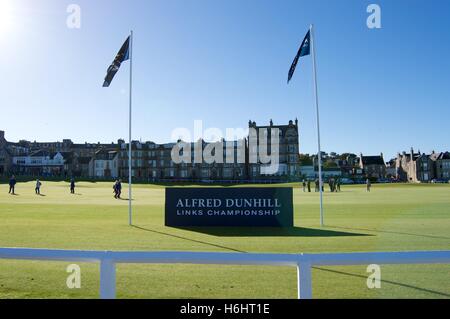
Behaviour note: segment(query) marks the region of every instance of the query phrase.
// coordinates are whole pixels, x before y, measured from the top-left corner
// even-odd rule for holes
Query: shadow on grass
[[[265,227],[261,228],[249,227],[234,227],[230,228],[218,227],[176,227],[179,229],[221,237],[341,237],[372,236],[374,235],[367,234],[344,232],[329,230],[297,227],[285,228],[271,228]]]
[[[366,231],[370,232],[383,233],[401,235],[412,236],[429,238],[450,240],[450,237],[421,234],[402,232],[393,231],[385,230],[374,229],[364,228],[354,228],[338,226],[330,226],[338,229],[342,229],[356,231]]]
[[[244,251],[225,246],[212,243],[204,241],[198,240],[193,239],[181,236],[154,230],[133,225],[132,227],[139,230],[149,232],[174,238],[183,240],[200,244],[208,245],[209,246],[226,250],[236,252],[242,253],[246,253],[248,252]]]
[[[422,288],[415,286],[387,280],[380,280],[384,283],[386,283],[402,287],[413,289],[424,292],[441,296],[446,297],[450,297],[450,294],[445,293],[429,289]],[[343,275],[360,278],[367,280],[367,276],[346,272],[327,269],[319,267],[311,267],[314,269],[318,270],[332,273],[336,274]]]

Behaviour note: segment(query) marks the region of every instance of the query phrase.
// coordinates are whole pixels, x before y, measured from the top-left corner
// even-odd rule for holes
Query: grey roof
[[[112,160],[118,153],[119,152],[115,149],[103,149],[98,151],[97,151],[94,156],[95,159],[98,160]]]
[[[378,155],[379,156],[362,156],[362,161],[363,165],[383,165],[384,167],[385,163],[383,157]]]

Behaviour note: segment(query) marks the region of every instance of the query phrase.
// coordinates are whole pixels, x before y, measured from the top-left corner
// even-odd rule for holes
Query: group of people
[[[115,200],[116,199],[121,199],[122,184],[122,180],[116,180],[113,186],[113,191]]]
[[[330,186],[330,192],[340,192],[341,190],[341,183],[340,179],[334,180],[336,179],[332,178],[328,182]],[[307,180],[303,180],[302,184],[303,190],[303,192],[311,192],[311,180],[305,181]],[[320,192],[320,188],[322,188],[323,193],[324,191],[324,184],[322,180],[322,185],[320,185],[320,183],[319,179],[315,179],[314,184],[315,182],[315,192]]]
[[[14,195],[16,195],[15,190],[15,186],[17,183],[17,181],[14,175],[9,179],[9,194]],[[42,182],[38,179],[36,180],[35,189],[35,194],[37,195],[41,195],[41,190]],[[70,183],[70,192],[71,194],[75,194],[75,179],[73,178],[71,178]]]
[[[335,180],[334,178],[330,178],[328,182],[330,188],[330,192],[340,192],[341,190],[341,182],[339,178]]]
[[[330,192],[341,192],[341,181],[339,178],[335,179],[331,177],[328,181]],[[304,179],[302,183],[303,192],[311,192],[311,180],[305,181]],[[369,191],[370,193],[372,184],[370,179],[368,177],[366,181],[366,187],[368,193]],[[320,192],[320,183],[319,179],[315,179],[315,192]],[[324,192],[324,188],[323,181],[322,182],[322,192]]]

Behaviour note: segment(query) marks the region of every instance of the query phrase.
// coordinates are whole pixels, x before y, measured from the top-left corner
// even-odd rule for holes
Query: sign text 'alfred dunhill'
[[[292,188],[166,188],[166,226],[237,226],[284,227],[293,227],[293,215]]]

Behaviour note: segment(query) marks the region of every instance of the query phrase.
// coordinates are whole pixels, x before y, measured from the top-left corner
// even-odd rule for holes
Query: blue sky
[[[286,84],[289,67],[310,23],[316,26],[317,58],[323,149],[328,151],[376,154],[383,152],[388,158],[413,146],[424,152],[435,150],[450,150],[450,60],[450,2],[445,0],[421,1],[372,1],[176,0],[131,0],[127,2],[114,0],[0,0],[3,7],[8,7],[8,23],[0,23],[0,47],[2,54],[0,61],[0,130],[6,131],[7,140],[16,141],[20,139],[51,141],[69,138],[77,142],[109,142],[128,137],[128,62],[123,65],[109,89],[101,88],[106,70],[131,29],[135,32],[134,65],[134,139],[170,142],[172,130],[178,127],[193,129],[194,120],[203,120],[205,128],[216,127],[220,129],[246,127],[249,119],[265,125],[272,119],[278,125],[298,117],[300,124],[300,150],[303,154],[316,152],[315,110],[313,100],[311,57],[302,58],[290,86]],[[382,30],[368,29],[366,8],[371,2],[381,5]],[[66,27],[67,7],[71,2],[81,6],[81,29],[70,29]]]

